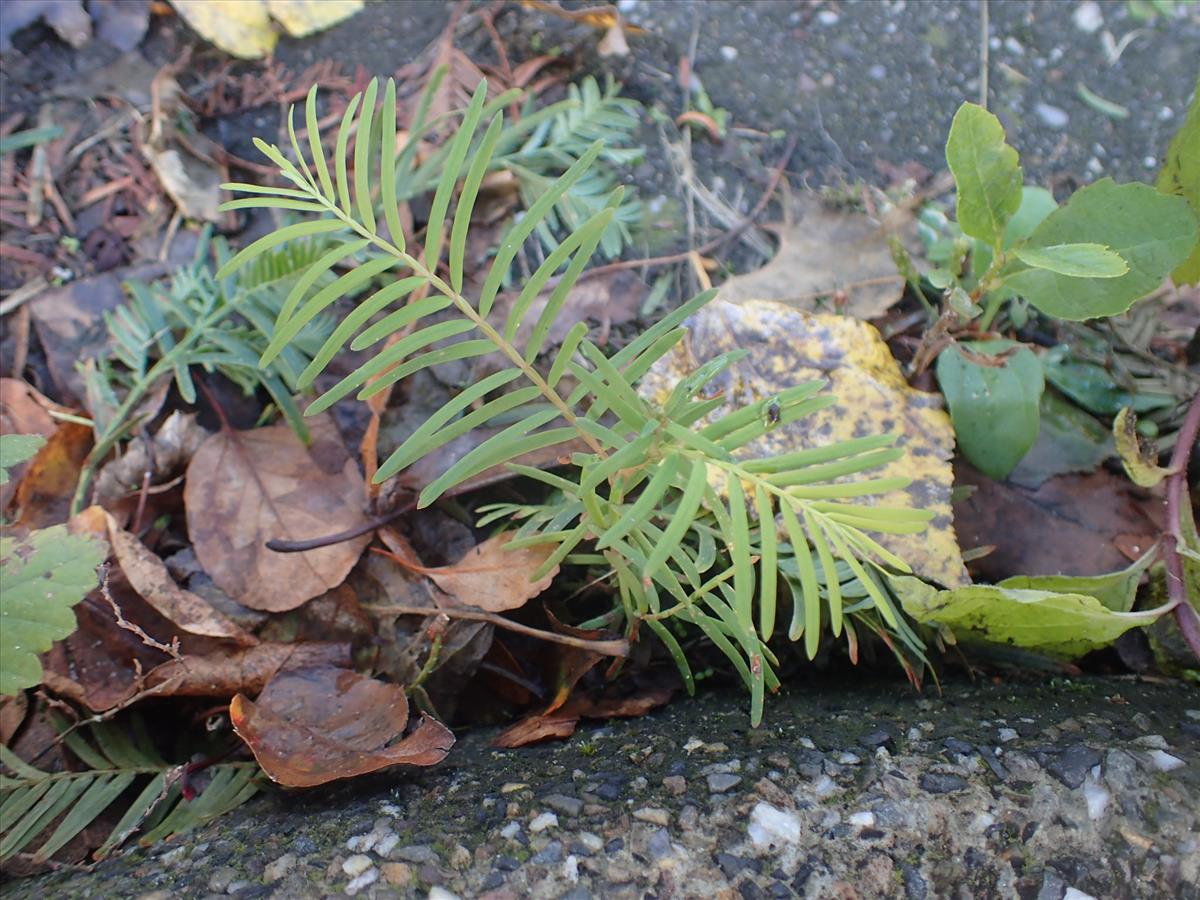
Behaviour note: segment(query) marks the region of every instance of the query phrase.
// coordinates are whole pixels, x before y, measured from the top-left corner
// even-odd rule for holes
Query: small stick
[[[423,607],[400,605],[390,605],[380,606],[368,605],[363,607],[367,612],[430,616],[444,615],[451,617],[486,622],[498,627],[550,642],[558,643],[599,653],[605,656],[628,657],[629,645],[625,639],[605,640],[590,640],[537,629],[483,610],[436,607]]]
[[[1200,660],[1200,617],[1188,601],[1182,561],[1178,551],[1179,545],[1184,543],[1182,516],[1189,513],[1187,483],[1187,472],[1189,457],[1200,432],[1200,390],[1194,396],[1177,436],[1169,467],[1172,472],[1167,481],[1166,513],[1168,521],[1162,549],[1166,571],[1166,583],[1169,601],[1173,604],[1176,622],[1183,637],[1195,656]]]

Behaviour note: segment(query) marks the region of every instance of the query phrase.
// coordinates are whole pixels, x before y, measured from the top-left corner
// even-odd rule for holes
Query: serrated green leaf
[[[71,608],[97,585],[96,569],[104,560],[107,551],[102,544],[89,538],[68,533],[65,526],[59,525],[33,532],[25,538],[0,538],[0,566],[3,572],[4,590],[0,594],[0,679],[0,694],[14,695],[20,690],[41,683],[42,671],[36,655],[50,649],[53,642],[67,637],[76,629],[76,620]]]
[[[1106,245],[1122,257],[1130,270],[1120,277],[1073,277],[1042,269],[1025,269],[1006,276],[1003,283],[1048,315],[1073,321],[1120,314],[1142,297],[1157,289],[1168,274],[1188,257],[1197,242],[1197,218],[1182,197],[1167,196],[1146,185],[1134,183],[1119,185],[1106,178],[1075,192],[1066,204],[1049,215],[1032,233],[1023,248],[1036,250],[1064,244],[1091,243]]]
[[[46,442],[44,438],[38,435],[5,434],[0,436],[0,486],[9,482],[9,469],[33,457]]]
[[[956,183],[956,214],[959,225],[963,232],[992,246],[999,245],[1008,221],[1021,205],[1022,173],[1017,152],[1006,144],[1003,126],[995,116],[976,104],[963,103],[953,119],[946,146],[946,158]]]
[[[937,371],[939,383],[947,400],[960,449],[969,461],[989,477],[1003,480],[1038,439],[1039,402],[1045,384],[1040,360],[1027,348],[1020,347],[997,366],[981,365],[967,358],[955,346],[949,346],[938,356]],[[1017,346],[1010,341],[988,341],[963,344],[966,349],[983,356],[990,356]]]

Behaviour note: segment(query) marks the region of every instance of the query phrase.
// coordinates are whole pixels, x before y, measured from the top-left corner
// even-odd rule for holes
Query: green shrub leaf
[[[1039,248],[1033,247],[1018,248],[1014,253],[1021,261],[1034,268],[1041,269],[1076,278],[1116,278],[1129,272],[1129,266],[1120,255],[1109,248],[1095,243],[1077,243],[1051,246]]]
[[[1159,287],[1165,277],[1189,256],[1197,240],[1197,218],[1183,198],[1166,196],[1147,185],[1134,183],[1119,185],[1107,178],[1074,193],[1068,202],[1041,222],[1022,249],[1022,253],[1068,244],[1091,243],[1104,245],[1124,258],[1130,271],[1118,277],[1076,277],[1041,268],[1020,270],[1006,278],[1006,285],[1021,294],[1039,310],[1061,319],[1078,320],[1123,313],[1136,301]]]
[[[0,694],[11,695],[41,682],[42,670],[37,655],[50,649],[53,642],[67,637],[76,629],[76,621],[72,608],[97,584],[96,567],[104,561],[106,550],[102,544],[89,538],[70,534],[64,524],[33,532],[26,538],[0,538],[0,564],[4,585],[0,597]]]
[[[971,635],[995,643],[1013,645],[1071,659],[1109,644],[1130,628],[1152,624],[1162,613],[1161,609],[1134,613],[1112,611],[1092,595],[981,585],[941,591],[907,575],[890,578],[906,613],[921,623],[949,628],[960,637]]]
[[[1164,165],[1156,182],[1157,189],[1164,194],[1182,196],[1196,215],[1200,217],[1200,89],[1194,92],[1184,123],[1170,143]],[[1200,242],[1196,242],[1188,257],[1173,270],[1172,277],[1177,286],[1200,284]]]
[[[1003,479],[1017,464],[1037,439],[1039,424],[1039,402],[1044,386],[1041,364],[1031,351],[1022,346],[996,366],[982,365],[965,357],[956,347],[949,347],[938,356],[937,375],[948,404],[960,450],[969,461],[990,478]],[[1009,341],[988,341],[962,345],[969,351],[986,356],[1017,346]]]
[[[995,116],[978,105],[966,103],[960,107],[953,120],[946,147],[946,158],[955,180],[957,192],[957,221],[963,232],[992,246],[998,245],[1004,233],[1006,224],[1020,206],[1022,194],[1022,173],[1017,152],[1006,144],[1003,127]]]

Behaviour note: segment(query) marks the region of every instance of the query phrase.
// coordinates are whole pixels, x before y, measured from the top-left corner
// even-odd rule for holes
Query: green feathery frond
[[[904,533],[925,527],[929,513],[862,503],[903,486],[906,479],[866,477],[901,454],[887,435],[766,458],[747,458],[746,448],[774,428],[802,419],[836,402],[816,383],[801,384],[712,420],[723,401],[703,394],[707,384],[745,353],[726,354],[682,379],[661,407],[638,395],[635,384],[685,336],[685,321],[715,296],[711,291],[689,300],[609,357],[587,338],[587,324],[575,323],[554,353],[546,346],[551,327],[622,205],[621,190],[613,190],[560,231],[563,199],[588,180],[602,155],[612,112],[571,124],[573,134],[599,138],[572,154],[558,177],[542,186],[501,239],[477,290],[466,296],[465,248],[482,179],[512,147],[513,128],[533,128],[531,148],[557,127],[552,117],[505,127],[503,105],[481,84],[460,119],[457,133],[436,151],[437,177],[424,182],[433,194],[422,247],[407,249],[395,209],[412,187],[411,146],[395,147],[395,85],[373,83],[350,104],[333,141],[335,157],[327,161],[315,129],[317,93],[310,92],[306,110],[311,164],[290,126],[291,155],[259,142],[291,188],[227,185],[250,194],[233,208],[280,207],[308,216],[246,247],[223,266],[217,278],[228,277],[293,239],[328,241],[281,305],[262,362],[270,364],[293,347],[303,330],[343,299],[367,295],[339,320],[295,383],[305,389],[345,347],[374,354],[311,403],[310,414],[352,395],[363,400],[432,365],[494,354],[504,361],[432,413],[378,469],[376,481],[387,479],[470,432],[489,435],[422,490],[417,504],[424,507],[481,472],[507,464],[550,489],[545,504],[486,506],[481,522],[517,525],[509,548],[551,545],[537,578],[563,563],[605,566],[615,581],[628,632],[635,635],[641,622],[662,639],[690,689],[695,680],[674,630],[683,622],[699,630],[729,658],[750,689],[753,720],[761,719],[765,693],[778,687],[777,660],[768,645],[781,615],[791,617],[786,636],[815,657],[824,628],[837,637],[852,628],[850,616],[919,657],[922,648],[876,573],[909,569],[867,533]],[[544,243],[545,256],[518,290],[501,323],[489,317],[515,258],[530,241]],[[514,465],[524,452],[572,444],[569,475]],[[599,96],[594,84],[570,99],[584,116]],[[428,108],[418,108],[414,135],[426,127]],[[358,264],[335,279],[320,276],[353,261]],[[518,331],[529,332],[528,344],[517,345]],[[548,373],[537,364],[547,354]]]
[[[112,721],[89,726],[87,738],[80,732],[65,733],[64,744],[87,768],[77,772],[47,772],[26,763],[8,748],[0,745],[0,767],[8,772],[0,776],[0,818],[5,824],[0,843],[0,861],[26,852],[34,863],[45,862],[87,828],[96,826],[102,815],[115,807],[121,814],[92,858],[104,859],[140,830],[142,846],[191,830],[241,805],[259,790],[257,767],[252,763],[217,764],[206,771],[206,784],[192,799],[184,799],[183,782],[186,766],[169,764],[158,753],[139,720],[135,720],[131,735]]]

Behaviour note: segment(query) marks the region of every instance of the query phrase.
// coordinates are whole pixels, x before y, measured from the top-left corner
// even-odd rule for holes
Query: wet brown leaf
[[[881,314],[902,297],[905,282],[893,260],[886,230],[862,213],[830,210],[815,196],[807,196],[797,202],[791,223],[772,226],[780,239],[776,255],[759,270],[730,278],[720,286],[720,298],[726,301],[773,300],[804,310],[818,310],[817,298],[845,292],[845,303],[837,308],[853,316],[867,320]]]
[[[93,502],[112,510],[123,499],[140,488],[144,475],[152,460],[152,483],[161,483],[186,464],[210,434],[196,422],[196,416],[176,410],[171,413],[152,438],[153,452],[149,452],[144,438],[140,435],[130,441],[124,453],[103,466],[98,473],[93,494]]]
[[[955,507],[956,530],[964,547],[994,546],[992,553],[970,564],[976,579],[993,583],[1017,574],[1042,575],[1091,575],[1123,569],[1128,562],[1126,550],[1139,556],[1148,550],[1161,532],[1161,503],[1103,469],[1084,475],[1063,475],[1049,479],[1035,489],[991,480],[961,461],[956,464],[956,484],[974,486],[975,490]]]
[[[16,492],[16,501],[21,513],[15,525],[29,529],[45,527],[67,520],[71,500],[84,461],[93,443],[92,428],[72,422],[62,422],[29,463]]]
[[[286,671],[321,666],[344,666],[350,664],[351,647],[345,642],[264,643],[248,648],[216,648],[202,655],[190,655],[163,663],[150,672],[146,679],[146,687],[159,689],[158,696],[190,696],[227,698],[242,692],[256,694],[264,689],[273,678]]]
[[[308,787],[376,771],[397,764],[428,766],[443,760],[454,742],[454,735],[442,724],[423,715],[412,734],[391,743],[403,733],[409,718],[408,704],[403,687],[371,679],[350,670],[324,667],[283,672],[271,681],[255,703],[240,694],[231,703],[230,712],[235,731],[248,744],[265,772],[276,782],[293,787]]]
[[[302,539],[345,530],[362,524],[365,493],[361,475],[342,444],[330,417],[322,416],[309,419],[313,442],[306,448],[285,423],[248,431],[223,430],[206,440],[188,466],[185,493],[188,527],[198,559],[212,580],[233,599],[250,608],[275,612],[292,609],[341,583],[369,541],[370,535],[315,550],[288,554],[270,552],[264,545],[269,538]]]
[[[512,551],[505,550],[504,545],[512,539],[512,533],[502,533],[479,544],[458,562],[448,566],[430,568],[419,565],[399,554],[384,553],[406,569],[425,575],[433,581],[449,599],[448,606],[472,606],[496,613],[519,608],[548,587],[559,570],[557,565],[538,581],[531,581],[531,577],[553,552],[554,545],[528,547]]]

